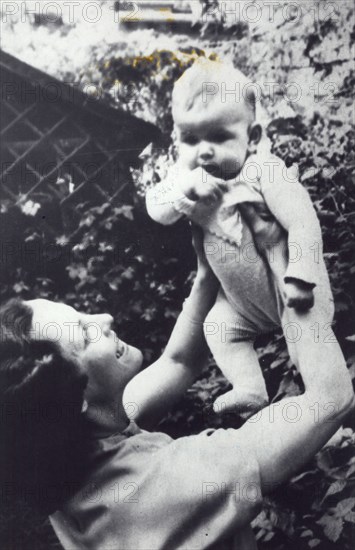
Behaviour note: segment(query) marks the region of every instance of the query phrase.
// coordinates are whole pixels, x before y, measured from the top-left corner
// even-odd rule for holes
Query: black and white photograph
[[[0,548],[13,550],[351,550],[355,545],[355,5],[350,0],[1,0],[0,9]]]

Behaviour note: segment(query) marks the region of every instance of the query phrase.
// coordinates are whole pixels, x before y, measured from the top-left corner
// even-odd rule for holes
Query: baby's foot
[[[233,389],[217,398],[213,405],[214,412],[218,414],[222,414],[226,412],[233,412],[239,414],[245,420],[263,408],[268,404],[268,397],[266,392],[261,394],[253,393],[241,388],[239,389]]]

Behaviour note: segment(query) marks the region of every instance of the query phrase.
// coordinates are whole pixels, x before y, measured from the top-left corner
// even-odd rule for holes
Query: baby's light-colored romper
[[[285,164],[276,156],[269,154],[256,154],[248,158],[237,178],[227,183],[228,187],[220,202],[208,207],[200,201],[192,201],[183,194],[179,185],[182,175],[177,166],[172,167],[166,179],[147,192],[146,200],[148,213],[154,220],[164,224],[172,224],[184,215],[202,227],[204,232],[204,246],[207,259],[221,285],[216,301],[205,321],[205,335],[210,348],[219,367],[233,385],[242,386],[251,399],[258,401],[258,395],[267,393],[254,347],[256,335],[268,333],[282,326],[284,331],[291,359],[297,365],[302,353],[312,354],[317,352],[317,345],[326,339],[335,339],[330,327],[334,312],[332,295],[322,253],[322,240],[320,226],[310,198],[304,187],[300,184],[295,170],[287,170]],[[283,227],[277,242],[265,243],[263,255],[256,249],[252,232],[241,216],[238,207],[242,203],[252,203],[262,223],[269,224],[272,235],[273,224],[278,223]],[[282,289],[284,282],[289,278],[303,281],[313,286],[315,303],[313,308],[302,314],[284,305]]]

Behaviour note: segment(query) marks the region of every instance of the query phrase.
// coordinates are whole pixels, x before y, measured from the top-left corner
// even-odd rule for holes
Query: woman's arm
[[[315,342],[311,329],[313,322],[320,322],[313,308],[305,316],[305,321],[301,325],[297,316],[290,309],[290,325],[298,325],[303,343],[299,361],[299,370],[305,386],[304,394],[284,399],[265,408],[247,421],[239,431],[247,454],[252,458],[256,457],[260,470],[262,494],[270,492],[293,475],[314,456],[339,428],[346,417],[354,407],[355,400],[350,377],[342,353],[334,335],[326,342]]]
[[[124,405],[127,409],[135,411],[133,418],[142,428],[152,428],[181,397],[203,369],[208,355],[208,351],[203,332],[203,323],[207,314],[214,302],[219,284],[208,266],[203,252],[202,237],[202,231],[198,228],[194,228],[194,244],[198,259],[198,271],[190,295],[185,301],[183,309],[178,318],[165,350],[160,358],[152,365],[140,373],[130,382],[125,390],[123,398]]]
[[[305,391],[302,395],[290,397],[270,405],[249,419],[238,432],[246,454],[251,458],[256,458],[259,465],[263,493],[267,493],[296,473],[298,469],[314,456],[340,426],[346,416],[354,408],[355,401],[350,376],[340,347],[330,328],[330,319],[327,313],[319,306],[299,314],[291,308],[285,309],[282,319],[283,324],[288,327],[288,338],[294,343],[298,357],[298,368],[303,380]],[[260,231],[253,232],[257,248],[262,249],[266,240],[277,243],[280,237],[280,226],[273,222],[265,222],[257,217],[255,210],[248,211],[247,205],[243,205],[243,213],[259,227]],[[316,325],[321,327],[319,338],[315,338],[312,328]],[[304,199],[307,204],[310,199]]]

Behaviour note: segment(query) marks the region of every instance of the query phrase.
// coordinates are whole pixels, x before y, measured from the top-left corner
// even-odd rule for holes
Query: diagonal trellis
[[[78,206],[83,203],[97,206],[103,202],[127,200],[131,192],[129,167],[134,165],[140,153],[147,144],[160,134],[155,127],[124,112],[110,107],[99,101],[94,102],[81,92],[29,66],[4,52],[0,52],[1,102],[1,124],[0,128],[1,150],[0,196],[2,200],[19,205],[44,195],[54,197],[61,212],[66,234],[73,232],[78,224]]]

